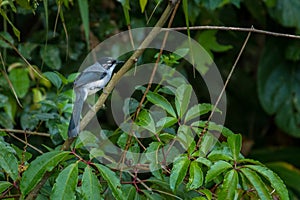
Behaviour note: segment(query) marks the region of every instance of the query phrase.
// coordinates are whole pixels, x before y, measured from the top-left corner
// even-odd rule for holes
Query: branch
[[[43,154],[43,152],[34,146],[28,143],[28,142],[21,139],[16,136],[12,133],[8,132],[9,135],[14,138],[21,142],[27,146],[31,147],[33,149],[41,154]]]
[[[14,133],[19,133],[32,135],[36,135],[41,136],[50,137],[50,134],[46,133],[31,131],[24,130],[8,129],[1,129],[0,127],[0,131]]]
[[[115,74],[113,76],[111,80],[105,88],[105,93],[103,92],[93,107],[83,118],[80,125],[81,130],[82,130],[86,127],[90,120],[94,117],[98,110],[102,107],[108,96],[119,81],[122,77],[131,67],[137,60],[137,58],[141,56],[144,51],[158,34],[159,34],[163,26],[169,17],[172,12],[175,5],[177,1],[175,3],[171,2],[170,1],[164,12],[154,27],[142,43],[136,50],[133,54],[126,62],[120,70]],[[70,146],[74,140],[74,138],[68,138],[63,145],[62,150],[66,150],[70,148]]]
[[[109,83],[106,87],[105,90],[106,92],[101,94],[101,95],[92,110],[89,111],[84,117],[81,122],[81,130],[85,128],[89,122],[95,115],[98,110],[102,107],[109,94],[122,77],[131,67],[142,54],[156,36],[160,33],[161,29],[167,20],[171,13],[174,7],[174,4],[170,3],[169,3],[167,7],[158,22],[157,22],[155,26],[142,43],[133,54],[127,61],[119,71],[115,74],[114,75]]]
[[[299,35],[287,34],[274,32],[257,29],[255,29],[252,25],[252,28],[246,28],[234,27],[216,26],[192,26],[194,27],[189,27],[190,30],[217,30],[232,31],[249,32],[253,33],[257,33],[279,37],[284,37],[296,39],[300,39],[300,37]],[[185,27],[178,27],[176,28],[171,28],[171,30],[175,30],[178,31],[182,30],[186,30],[189,28]]]

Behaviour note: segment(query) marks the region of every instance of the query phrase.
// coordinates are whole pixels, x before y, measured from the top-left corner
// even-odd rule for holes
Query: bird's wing
[[[97,63],[89,67],[80,73],[80,74],[76,79],[74,82],[74,87],[80,87],[80,86],[100,80],[107,75],[107,70],[102,67],[99,63]]]
[[[91,71],[95,71],[104,72],[107,70],[105,69],[104,69],[102,65],[97,62],[95,63],[84,70],[82,71],[84,72]]]

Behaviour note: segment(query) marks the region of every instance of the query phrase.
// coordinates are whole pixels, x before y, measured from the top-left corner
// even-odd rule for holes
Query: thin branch
[[[238,62],[239,61],[242,54],[249,39],[251,34],[251,32],[250,30],[238,55],[225,82],[223,87],[213,108],[203,129],[200,135],[199,139],[197,143],[197,147],[199,147],[201,141],[203,136],[206,132],[207,130],[212,117],[215,112],[216,109],[222,97],[234,71]],[[254,26],[250,27],[253,28],[253,27]]]
[[[145,187],[148,191],[152,191],[153,190],[149,187],[141,180],[129,171],[126,172],[132,177],[135,178],[138,182],[139,183]]]
[[[26,145],[30,147],[41,154],[43,154],[43,152],[34,146],[19,138],[12,133],[8,132],[9,135],[14,138]]]
[[[28,61],[20,52],[13,44],[2,36],[0,34],[1,39],[9,45],[21,58],[29,67],[31,69],[40,77],[45,80],[47,79],[44,77],[43,76],[40,72],[36,71],[38,70],[34,68]]]
[[[217,30],[232,31],[249,32],[275,36],[278,37],[284,37],[296,39],[300,39],[300,35],[287,34],[274,32],[257,29],[256,30],[253,26],[250,28],[232,27],[218,26],[192,26],[194,27],[189,27],[190,30]],[[175,30],[178,31],[183,30],[187,30],[187,27],[178,27],[174,28],[171,28],[171,30]]]
[[[22,109],[23,107],[20,101],[19,100],[19,99],[13,86],[7,74],[7,73],[4,62],[1,52],[0,53],[0,57],[3,68],[3,70],[0,70],[2,73],[4,77],[8,83],[16,100],[18,104]]]
[[[8,129],[1,129],[0,127],[0,131],[6,132],[17,133],[27,134],[34,135],[49,137],[50,137],[50,134],[47,133],[37,132],[30,131],[24,130]]]
[[[137,109],[135,113],[135,119],[137,118],[142,107],[143,102],[144,103],[146,96],[150,89],[153,82],[154,77],[161,57],[163,53],[164,48],[169,34],[169,31],[166,31],[161,45],[160,51],[157,57],[154,68],[153,68],[151,76],[146,89],[139,104]],[[175,9],[174,9],[169,22],[168,24],[168,28],[170,28],[174,19],[176,12],[179,6],[180,1],[179,0],[175,7]]]

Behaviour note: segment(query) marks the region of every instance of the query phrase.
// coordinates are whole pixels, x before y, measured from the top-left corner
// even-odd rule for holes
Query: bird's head
[[[116,66],[117,65],[125,62],[123,61],[119,61],[110,57],[103,57],[98,60],[99,65],[100,63],[102,67],[108,70],[112,68],[113,70]]]

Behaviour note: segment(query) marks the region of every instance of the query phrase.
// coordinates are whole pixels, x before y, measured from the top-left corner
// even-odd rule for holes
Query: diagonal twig
[[[242,54],[249,39],[251,34],[251,32],[250,30],[238,55],[235,61],[227,78],[221,91],[213,108],[210,114],[200,135],[199,139],[197,143],[197,147],[199,147],[200,143],[202,139],[202,138],[207,131],[208,130],[209,122],[211,121],[212,117],[215,112],[218,105],[222,97],[234,71],[238,62],[239,61]],[[253,27],[252,25],[251,30]]]
[[[12,129],[1,129],[0,127],[0,131],[6,132],[17,133],[27,134],[32,135],[36,135],[41,136],[50,137],[50,134],[49,133],[45,133],[33,131],[22,130]]]
[[[39,149],[25,141],[16,136],[12,133],[8,132],[9,135],[14,138],[26,145],[30,147],[41,154],[43,154],[43,152]],[[25,136],[26,138],[26,135]]]

